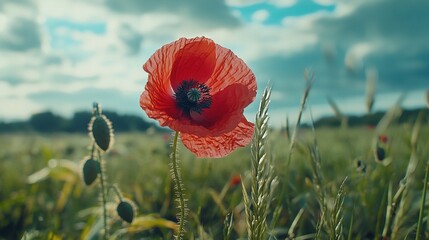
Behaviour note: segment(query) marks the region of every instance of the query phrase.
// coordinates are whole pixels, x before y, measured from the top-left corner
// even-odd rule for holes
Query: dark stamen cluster
[[[177,90],[175,94],[176,102],[179,108],[183,109],[188,115],[192,111],[199,113],[201,113],[205,108],[209,108],[212,102],[210,92],[210,88],[203,84],[199,83],[195,80],[184,80],[180,85]]]

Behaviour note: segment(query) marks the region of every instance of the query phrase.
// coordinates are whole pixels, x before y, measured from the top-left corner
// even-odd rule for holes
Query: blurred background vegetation
[[[75,114],[71,120],[62,119],[51,113],[36,114],[26,123],[32,131],[16,133],[1,133],[0,141],[0,239],[97,239],[100,227],[98,186],[85,186],[81,178],[81,161],[87,154],[91,141],[82,129],[86,129],[90,114],[84,112]],[[321,165],[328,199],[335,199],[340,183],[348,176],[344,186],[345,196],[343,211],[344,234],[350,232],[354,239],[377,239],[384,227],[389,191],[397,191],[405,174],[412,150],[410,140],[415,118],[403,115],[414,111],[406,111],[383,133],[388,140],[386,147],[386,164],[375,161],[371,141],[377,134],[372,125],[343,128],[320,126],[315,130],[322,160]],[[175,210],[169,172],[170,135],[166,132],[147,131],[152,125],[141,125],[131,116],[121,116],[105,112],[112,121],[116,132],[114,148],[105,155],[109,183],[117,183],[125,196],[133,200],[137,207],[137,221],[129,226],[114,218],[111,223],[112,233],[123,239],[168,239],[174,235]],[[244,238],[246,233],[242,191],[236,176],[241,175],[246,183],[250,179],[250,151],[248,147],[239,149],[224,159],[197,159],[181,145],[180,150],[183,178],[190,211],[187,235],[188,239],[222,239],[225,216],[230,211],[234,216],[232,239]],[[295,229],[295,236],[313,236],[320,212],[313,186],[314,176],[312,172],[307,147],[314,137],[311,129],[303,127],[298,131],[296,148],[291,164],[287,166],[289,139],[286,129],[270,131],[269,151],[274,159],[275,171],[279,178],[278,194],[272,205],[271,213],[276,215],[269,215],[270,235],[284,240],[295,217],[302,208],[304,213]],[[410,203],[398,229],[398,239],[408,236],[414,236],[423,184],[424,171],[429,149],[427,110],[425,110],[426,117],[421,119],[422,127],[418,136],[417,153],[418,164],[409,195]],[[142,132],[122,133],[127,130],[118,123],[126,120],[135,121],[134,127],[147,130]],[[44,125],[50,121],[57,131],[43,132]],[[76,133],[67,133],[66,126],[75,126]],[[425,216],[425,225],[429,222]],[[338,118],[334,125],[339,125]],[[82,122],[76,121],[81,117]]]

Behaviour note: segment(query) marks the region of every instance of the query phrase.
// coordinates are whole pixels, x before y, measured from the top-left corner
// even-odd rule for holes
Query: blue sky
[[[292,120],[296,116],[305,84],[303,75],[305,69],[310,68],[315,72],[315,82],[310,94],[309,105],[315,117],[334,114],[326,101],[328,96],[335,100],[343,112],[354,114],[365,113],[365,93],[367,74],[377,77],[375,110],[391,107],[402,92],[408,94],[403,104],[407,108],[421,107],[425,105],[424,93],[429,87],[429,33],[427,29],[429,2],[422,0],[405,1],[395,0],[221,0],[155,0],[151,1],[129,0],[120,1],[112,0],[1,0],[0,5],[0,104],[0,120],[24,119],[39,111],[50,110],[69,117],[75,110],[90,110],[93,101],[98,101],[107,109],[147,117],[137,102],[148,77],[141,67],[156,49],[181,37],[205,36],[232,50],[249,65],[256,75],[259,87],[258,96],[269,81],[274,85],[270,112],[272,125],[280,126],[288,115]],[[251,120],[257,107],[258,98],[245,112]],[[303,118],[309,119],[308,111]]]

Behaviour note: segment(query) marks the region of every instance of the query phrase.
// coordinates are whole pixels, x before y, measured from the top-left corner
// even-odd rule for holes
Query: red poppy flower
[[[234,175],[230,180],[230,186],[232,187],[236,186],[241,183],[241,177],[238,173],[237,175]]]
[[[253,124],[247,121],[243,114],[244,109],[255,99],[257,87],[255,77],[253,73],[244,62],[231,51],[215,43],[210,39],[202,37],[190,39],[182,38],[157,50],[142,67],[148,74],[148,82],[140,98],[140,105],[151,118],[158,120],[161,126],[166,126],[181,133],[180,137],[184,145],[198,157],[224,157],[238,147],[246,146],[250,141],[253,133]]]
[[[380,135],[379,137],[379,141],[383,143],[387,143],[389,139],[388,138],[386,135]]]

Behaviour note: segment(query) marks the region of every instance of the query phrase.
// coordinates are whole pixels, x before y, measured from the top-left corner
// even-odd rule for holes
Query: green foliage
[[[348,234],[349,239],[377,239],[382,235],[384,226],[389,222],[386,235],[395,229],[396,239],[414,239],[421,205],[425,169],[429,146],[429,123],[423,119],[418,136],[413,137],[413,124],[405,123],[388,127],[383,134],[389,137],[386,148],[386,157],[390,159],[390,164],[385,165],[375,162],[372,139],[378,136],[374,129],[359,127],[346,129],[330,128],[316,128],[316,137],[321,158],[320,167],[326,202],[333,212],[340,212],[343,235]],[[87,187],[81,179],[80,159],[87,154],[89,140],[87,134],[63,134],[49,136],[34,134],[5,134],[0,136],[0,239],[20,239],[24,234],[39,239],[48,239],[51,235],[64,239],[79,239],[83,236],[98,236],[97,231],[90,231],[98,225],[99,208],[94,208],[99,202],[97,190],[93,186]],[[133,224],[127,225],[118,221],[111,226],[111,234],[119,239],[171,239],[176,231],[176,210],[168,166],[170,151],[168,135],[149,133],[117,134],[114,148],[105,155],[107,162],[106,169],[109,174],[109,181],[117,183],[127,195],[125,197],[133,200],[139,210],[134,217]],[[183,183],[187,190],[189,216],[187,226],[186,239],[206,238],[221,239],[229,235],[229,239],[245,238],[247,234],[241,189],[230,184],[230,179],[239,173],[248,184],[251,176],[250,147],[239,149],[224,159],[197,159],[180,144]],[[273,165],[278,177],[279,184],[267,218],[268,224],[277,218],[273,225],[269,224],[268,233],[278,239],[284,239],[288,236],[314,238],[321,212],[314,185],[316,178],[312,171],[310,155],[307,146],[313,143],[314,133],[302,127],[297,134],[295,153],[287,171],[288,141],[285,133],[278,131],[270,132],[269,150],[274,157]],[[407,183],[407,192],[402,218],[396,221],[401,224],[395,227],[395,219],[398,215],[391,206],[399,207],[402,200],[403,182],[412,153],[418,161],[411,161],[416,164],[412,182]],[[424,216],[420,226],[421,239],[428,239],[427,216],[429,204],[426,197]],[[116,210],[117,204],[108,207],[109,215]],[[229,211],[233,217],[232,223],[226,215]],[[225,232],[224,220],[228,219],[227,232]],[[346,176],[348,178],[340,192],[340,187]],[[274,217],[274,209],[279,209]],[[386,219],[392,209],[392,214]]]

